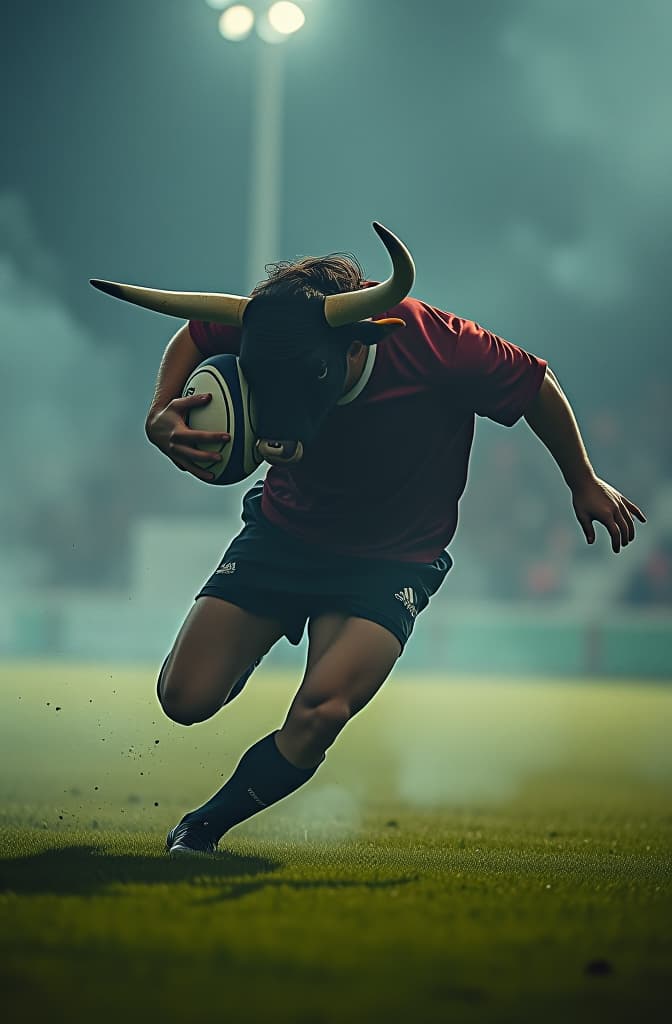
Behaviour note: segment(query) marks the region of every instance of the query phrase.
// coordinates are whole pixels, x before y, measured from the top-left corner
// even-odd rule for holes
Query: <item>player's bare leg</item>
[[[321,763],[325,752],[345,726],[376,694],[391,671],[401,651],[401,646],[397,638],[381,625],[361,618],[338,615],[324,615],[311,622],[309,654],[304,680],[293,701],[284,724],[275,737],[278,750],[296,767],[307,770]]]
[[[182,627],[161,672],[158,691],[163,710],[173,721],[187,725],[206,720],[218,711],[243,673],[270,649],[284,632],[281,622],[255,615],[219,598],[204,595],[195,602]]]
[[[309,653],[303,681],[281,729],[269,734],[246,751],[230,779],[205,804],[186,815],[169,834],[167,843],[170,853],[213,852],[220,837],[231,828],[293,792],[310,779],[324,758],[324,753],[350,718],[365,706],[378,690],[399,656],[401,645],[393,635],[376,623],[341,615],[323,615],[311,622],[309,629]]]
[[[255,615],[219,598],[204,596],[196,601],[185,621],[160,673],[158,689],[159,699],[166,714],[180,724],[189,725],[208,719],[220,709],[241,677],[284,634],[281,622]],[[173,854],[212,853],[217,845],[209,831],[188,824],[189,814],[168,833],[166,847]]]

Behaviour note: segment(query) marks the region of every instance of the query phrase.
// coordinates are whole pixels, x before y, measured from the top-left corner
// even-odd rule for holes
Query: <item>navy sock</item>
[[[259,741],[246,751],[230,779],[202,806],[188,813],[182,820],[202,824],[211,840],[216,841],[231,828],[295,791],[312,777],[319,766],[306,770],[295,767],[279,752],[275,740],[275,733],[271,733]]]

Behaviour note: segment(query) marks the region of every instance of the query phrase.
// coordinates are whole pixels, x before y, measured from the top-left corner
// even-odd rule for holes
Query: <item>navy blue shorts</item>
[[[402,649],[412,632],[417,616],[427,607],[430,598],[439,588],[452,565],[452,560],[446,551],[432,563],[421,563],[364,558],[334,554],[312,543],[306,543],[272,524],[261,512],[262,482],[258,482],[245,496],[243,502],[243,529],[227,548],[218,567],[197,595],[219,597],[255,614],[279,620],[289,641],[295,645],[300,643],[307,620],[322,613],[339,612],[373,621],[388,629],[400,642]]]

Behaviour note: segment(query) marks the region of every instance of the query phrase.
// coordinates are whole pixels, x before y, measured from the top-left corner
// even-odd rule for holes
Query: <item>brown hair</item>
[[[283,261],[266,264],[267,279],[257,284],[251,293],[251,297],[258,295],[304,295],[310,298],[357,290],[361,287],[364,279],[364,270],[354,255],[345,253],[334,253],[321,257],[304,257],[294,261]]]

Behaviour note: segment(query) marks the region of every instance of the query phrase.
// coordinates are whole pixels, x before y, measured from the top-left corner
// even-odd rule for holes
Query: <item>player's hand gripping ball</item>
[[[213,397],[208,404],[192,408],[188,411],[186,422],[191,429],[230,434],[231,440],[223,444],[202,443],[197,446],[203,450],[218,452],[222,459],[200,464],[201,468],[213,473],[214,479],[208,482],[215,484],[230,484],[238,482],[251,475],[263,461],[257,452],[256,445],[257,438],[254,428],[254,408],[247,382],[234,355],[220,354],[207,359],[195,369],[185,384],[182,397],[210,393]]]

